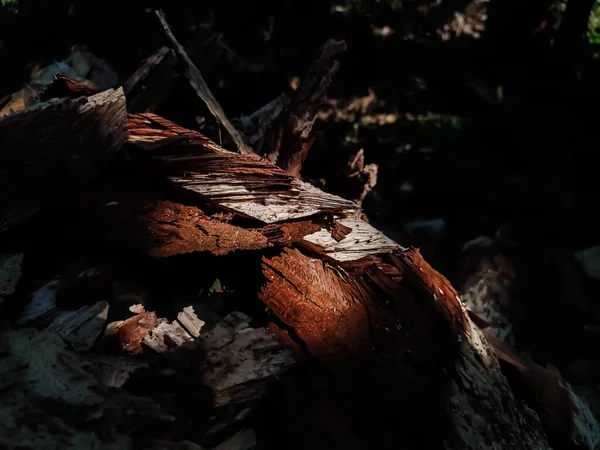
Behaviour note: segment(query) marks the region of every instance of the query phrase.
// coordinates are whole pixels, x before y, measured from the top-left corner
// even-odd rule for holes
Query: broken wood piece
[[[163,163],[165,168],[163,172],[176,185],[230,211],[268,223],[273,223],[307,218],[321,214],[332,214],[336,216],[353,217],[358,213],[355,203],[324,192],[307,183],[302,182],[274,165],[251,155],[240,155],[219,151],[219,147],[200,133],[183,129],[175,125],[170,126],[168,121],[152,114],[132,115],[129,127],[131,136],[130,142],[143,148],[152,148],[148,155]],[[170,136],[182,136],[176,141]]]
[[[189,333],[193,338],[198,338],[202,329],[205,324],[205,322],[198,317],[195,312],[193,306],[187,306],[177,315],[177,319],[181,324]]]
[[[361,261],[343,263],[338,269],[294,250],[284,250],[279,256],[263,258],[265,282],[260,297],[286,328],[294,331],[297,356],[307,364],[314,358],[334,377],[339,395],[352,397],[352,402],[339,405],[351,418],[358,441],[371,448],[386,448],[385,441],[410,447],[415,444],[439,449],[441,443],[450,439],[454,448],[549,448],[537,415],[516,400],[482,331],[473,325],[451,284],[427,264],[415,249],[370,259],[370,263]],[[450,405],[447,416],[432,416],[432,412],[445,404]],[[453,423],[451,436],[443,437],[446,419]],[[427,422],[430,436],[412,432]],[[495,423],[492,430],[487,423]],[[388,421],[393,416],[395,425]]]
[[[172,71],[176,58],[174,52],[167,47],[163,46],[155,53],[146,59],[142,66],[134,73],[128,79],[123,86],[124,91],[127,98],[127,108],[130,113],[153,112],[160,106],[170,93],[174,80],[173,72]]]
[[[343,230],[348,234],[342,235],[335,231],[330,231],[324,228],[317,232],[304,237],[304,240],[317,247],[308,247],[316,250],[320,253],[341,262],[346,261],[354,261],[367,256],[390,253],[397,251],[406,250],[378,230],[364,221],[353,219],[340,219],[336,228],[345,227],[351,231]]]
[[[346,42],[331,39],[326,42],[320,50],[318,56],[313,62],[290,104],[269,130],[265,138],[265,143],[262,148],[266,151],[266,157],[295,177],[299,177],[304,162],[315,137],[313,127],[318,111],[325,99],[327,90],[340,65],[339,60],[346,50]]]
[[[166,319],[161,319],[158,324],[158,325],[151,329],[147,335],[143,338],[143,343],[157,353],[162,353],[167,351],[171,348],[182,345],[193,340],[193,338],[177,320],[175,320],[170,323]]]
[[[173,45],[177,53],[187,68],[186,73],[190,83],[200,98],[201,98],[218,122],[222,124],[235,143],[239,153],[246,154],[253,154],[252,149],[245,143],[241,134],[235,129],[226,116],[223,110],[204,80],[200,72],[175,37],[170,28],[163,13],[159,11],[155,11],[166,35]]]
[[[88,97],[55,99],[0,118],[0,133],[3,139],[0,157],[0,232],[5,231],[32,215],[40,208],[68,193],[100,173],[112,156],[120,149],[127,139],[127,118],[123,90],[110,90]]]

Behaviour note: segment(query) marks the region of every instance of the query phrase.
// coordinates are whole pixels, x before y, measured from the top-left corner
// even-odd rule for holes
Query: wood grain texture
[[[225,151],[200,133],[184,129],[153,114],[131,115],[129,125],[131,143],[149,151],[149,155],[164,165],[163,173],[177,186],[215,204],[244,216],[256,219],[264,223],[274,223],[307,218],[321,214],[331,214],[354,217],[357,213],[357,206],[352,202],[322,191],[307,183],[302,182],[276,166],[253,155],[240,155]]]

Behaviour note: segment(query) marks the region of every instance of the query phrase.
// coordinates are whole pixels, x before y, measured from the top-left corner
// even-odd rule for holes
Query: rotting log
[[[356,218],[361,211],[355,204],[310,187],[272,165],[255,157],[226,152],[197,132],[183,129],[157,116],[147,114],[130,116],[130,142],[144,151],[156,165],[154,169],[199,201],[263,223],[291,221],[311,218],[321,229],[307,235],[276,255],[263,258],[263,271],[266,281],[259,296],[275,317],[269,328],[295,348],[297,358],[311,365],[315,364],[335,381],[333,406],[345,420],[363,425],[352,428],[352,438],[371,448],[395,448],[400,442],[412,448],[423,443],[450,448],[499,448],[532,449],[550,448],[543,427],[554,429],[543,402],[525,403],[514,395],[486,335],[470,318],[456,291],[447,280],[424,261],[418,251],[403,249],[374,228]],[[592,419],[584,429],[593,437],[599,425]],[[562,435],[569,442],[583,442],[573,435]],[[420,431],[426,422],[430,430],[425,438]],[[315,194],[302,198],[302,188]]]
[[[269,310],[269,330],[294,349],[299,371],[319,375],[320,393],[316,396],[314,387],[300,386],[303,377],[287,378],[288,396],[277,405],[287,413],[274,418],[271,426],[283,430],[287,449],[358,448],[545,449],[559,441],[595,448],[598,424],[583,411],[576,396],[568,391],[568,400],[553,407],[554,396],[534,395],[531,402],[515,397],[513,387],[535,388],[536,379],[565,399],[560,380],[545,375],[493,342],[473,321],[450,283],[423,260],[417,249],[404,249],[359,219],[360,209],[352,202],[318,190],[255,155],[244,155],[225,151],[198,132],[185,129],[152,114],[129,116],[131,158],[143,164],[154,179],[169,179],[172,188],[187,195],[188,203],[176,202],[174,192],[112,185],[113,193],[105,185],[93,196],[89,190],[71,207],[123,243],[141,247],[151,256],[171,256],[192,252],[207,252],[219,256],[237,250],[263,251],[262,288],[257,296]],[[262,328],[249,328],[250,318],[237,313],[223,317],[224,327],[205,330],[200,316],[182,315],[171,321],[137,308],[134,316],[107,327],[127,353],[138,354],[147,346],[166,358],[134,375],[124,384],[136,394],[156,393],[158,405],[171,405],[164,418],[176,416],[173,427],[199,420],[194,407],[208,397],[222,410],[202,428],[219,443],[224,428],[250,414],[271,379],[292,363]],[[521,378],[505,377],[496,354],[519,371]],[[86,350],[95,326],[86,331],[81,349]],[[182,399],[181,386],[191,387],[193,394]],[[324,407],[325,412],[316,420],[308,413]],[[547,408],[558,408],[560,421]],[[221,406],[229,401],[236,405],[232,410]],[[293,413],[298,404],[307,415]],[[100,303],[87,309],[100,312]],[[79,325],[76,314],[68,322]],[[54,301],[48,310],[59,309]],[[243,370],[250,359],[252,369]]]

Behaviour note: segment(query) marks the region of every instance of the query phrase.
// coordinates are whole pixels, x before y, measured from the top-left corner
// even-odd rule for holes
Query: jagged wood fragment
[[[186,73],[190,83],[198,95],[204,102],[213,115],[225,128],[235,143],[238,151],[243,154],[253,154],[252,150],[244,141],[243,137],[233,126],[226,116],[222,108],[210,90],[198,69],[186,53],[185,50],[177,40],[170,28],[162,12],[155,11],[166,35],[173,45],[177,53],[187,68]]]
[[[304,237],[305,240],[317,246],[318,250],[323,254],[338,261],[352,261],[360,259],[367,256],[404,250],[403,248],[387,237],[382,233],[364,221],[353,219],[342,219],[338,221],[341,225],[350,229],[351,231],[340,239],[336,239],[335,232],[324,228],[317,232]]]
[[[397,446],[418,444],[432,448],[499,448],[532,449],[549,448],[537,414],[515,399],[493,352],[482,331],[472,324],[456,293],[448,281],[429,266],[415,250],[345,263],[336,268],[304,255],[297,250],[287,250],[280,255],[263,259],[266,283],[260,298],[306,347],[307,352],[334,375],[341,396],[348,395],[352,400],[338,405],[356,426],[353,431],[360,441],[377,448],[387,448],[385,442],[394,442]],[[415,433],[426,424],[430,434]],[[439,407],[445,404],[451,405],[447,412]],[[448,420],[454,432],[447,433]],[[296,346],[298,356],[302,357],[301,347]]]
[[[41,207],[72,191],[99,173],[108,161],[121,147],[127,139],[127,118],[123,90],[108,90],[90,97],[53,99],[16,113],[0,117],[0,134],[2,138],[2,148],[0,154],[0,232],[7,230],[33,214]]]
[[[198,317],[194,310],[193,306],[187,306],[178,314],[177,319],[181,324],[189,333],[192,337],[196,338],[199,337],[202,329],[205,324],[205,322]]]
[[[150,330],[148,334],[144,338],[143,343],[158,353],[162,353],[167,351],[171,348],[181,345],[192,340],[193,338],[177,320],[170,323],[164,319],[162,319],[157,326]]]
[[[302,182],[279,168],[253,155],[240,155],[222,151],[219,147],[200,133],[183,129],[153,114],[131,115],[129,126],[130,134],[130,142],[148,150],[151,156],[165,165],[163,172],[178,186],[226,209],[268,223],[274,223],[300,219],[322,214],[330,214],[353,217],[357,215],[357,206],[352,202],[322,191],[307,183]]]

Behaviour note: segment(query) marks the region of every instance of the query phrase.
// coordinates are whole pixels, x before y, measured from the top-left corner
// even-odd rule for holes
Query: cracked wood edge
[[[407,439],[413,429],[421,429],[426,424],[431,433],[444,435],[447,448],[483,448],[545,449],[549,447],[537,413],[516,399],[483,332],[471,322],[456,292],[447,280],[428,265],[416,250],[333,266],[293,249],[276,256],[263,258],[263,272],[267,281],[260,294],[261,301],[304,343],[307,352],[330,372],[355,403],[342,406],[353,411],[357,421],[364,422],[364,440],[384,432],[391,439]],[[397,430],[378,414],[380,410],[393,411],[401,430]],[[362,398],[356,394],[365,383],[373,386],[379,397]],[[303,358],[301,347],[296,346],[297,358]],[[417,439],[428,439],[432,437],[413,436]]]
[[[153,114],[131,115],[129,125],[131,143],[147,151],[149,156],[163,163],[163,174],[177,186],[223,208],[268,224],[300,219],[322,214],[331,214],[343,217],[357,217],[358,208],[355,203],[332,194],[326,193],[309,184],[295,178],[276,166],[253,155],[241,155],[225,151],[200,133],[185,129]]]

